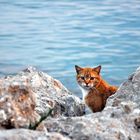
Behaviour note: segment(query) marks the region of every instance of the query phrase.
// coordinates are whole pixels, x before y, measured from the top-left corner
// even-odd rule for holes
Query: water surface
[[[32,65],[58,79],[69,89],[73,92],[79,94],[79,90],[75,78],[75,74],[74,65],[87,66],[94,67],[100,64],[102,65],[102,75],[109,83],[118,85],[126,79],[140,64],[140,0],[134,0],[130,1],[126,0],[106,0],[102,1],[86,0],[35,0],[11,0],[13,1],[5,0],[1,0],[0,3],[0,77],[9,74],[14,74],[28,66]]]

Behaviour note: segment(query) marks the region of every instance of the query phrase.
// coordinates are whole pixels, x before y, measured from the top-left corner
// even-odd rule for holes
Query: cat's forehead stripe
[[[90,78],[91,74],[89,70],[87,69],[85,73],[85,77],[88,78]]]
[[[85,75],[88,79],[89,78],[93,76],[97,76],[96,75],[92,69],[88,69],[85,71]]]

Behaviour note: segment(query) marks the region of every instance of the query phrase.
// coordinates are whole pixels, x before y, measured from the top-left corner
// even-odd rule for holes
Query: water
[[[117,85],[121,84],[140,64],[140,0],[134,0],[130,1],[126,0],[106,0],[102,1],[86,0],[35,0],[23,0],[25,1],[17,0],[0,0],[0,77],[9,74],[14,74],[30,65],[34,66],[43,71],[58,79],[69,89],[80,96],[78,87],[75,78],[75,72],[74,65],[87,66],[95,67],[100,64],[102,65],[102,75],[109,83]]]

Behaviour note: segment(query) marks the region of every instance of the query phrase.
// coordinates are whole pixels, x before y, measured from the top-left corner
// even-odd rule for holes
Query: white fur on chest
[[[85,98],[88,94],[89,92],[89,90],[87,90],[79,86],[82,92],[83,97],[82,95],[83,102]]]

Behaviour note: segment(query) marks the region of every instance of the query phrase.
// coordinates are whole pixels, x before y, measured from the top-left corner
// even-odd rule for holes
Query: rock
[[[105,108],[102,112],[96,113],[91,114],[80,117],[71,117],[49,118],[44,121],[46,129],[50,132],[58,132],[75,140],[128,140],[139,140],[140,138],[140,85],[140,68],[138,68],[135,73],[132,74],[128,79],[128,80],[123,83],[115,94],[109,98],[108,97],[107,103]]]
[[[49,111],[48,110],[48,109],[53,108],[53,117],[58,117],[62,115],[65,116],[82,116],[84,113],[85,107],[81,100],[77,97],[73,95],[63,86],[61,82],[53,78],[47,74],[36,70],[36,69],[31,67],[29,68],[28,68],[21,73],[20,76],[24,77],[30,82],[33,92],[35,93],[37,98],[37,102],[36,111],[41,115]]]
[[[61,134],[57,133],[47,133],[36,131],[29,130],[25,129],[12,129],[10,130],[4,130],[0,131],[0,140],[69,140],[71,139],[62,136]]]
[[[80,116],[84,114],[84,106],[81,100],[77,97],[71,94],[59,81],[44,73],[39,71],[32,67],[30,67],[25,70],[14,76],[9,76],[0,79],[0,129],[4,128],[8,129],[13,128],[28,128],[37,124],[40,120],[43,117],[48,113],[50,109],[53,109],[53,112],[51,113],[51,117],[68,116]]]

